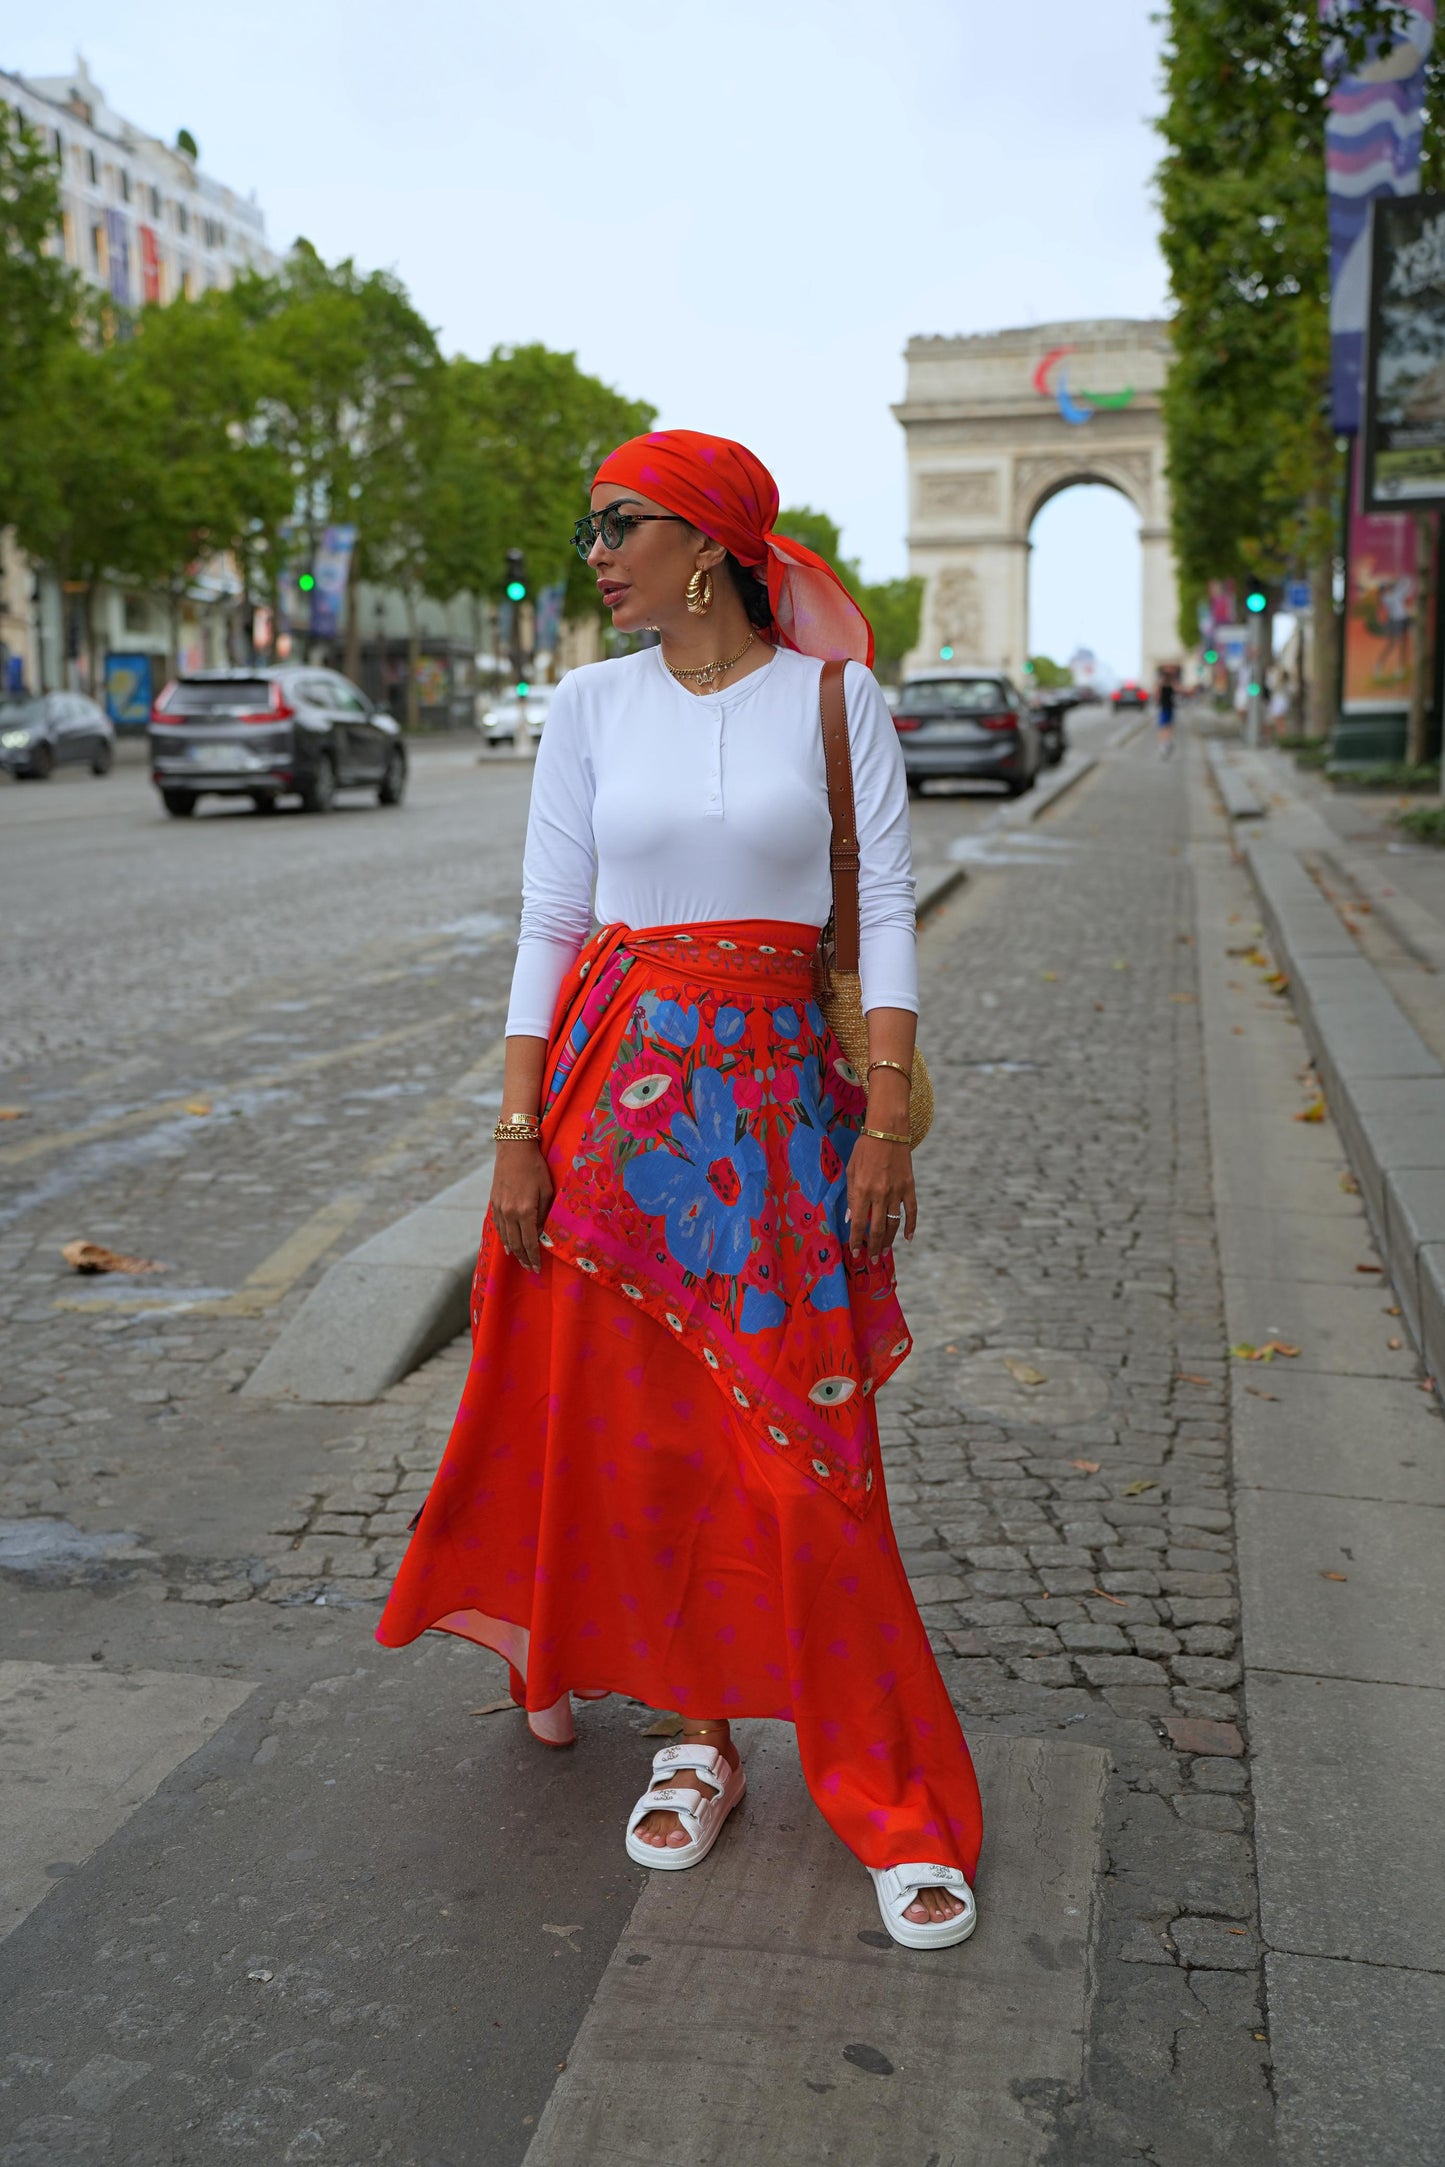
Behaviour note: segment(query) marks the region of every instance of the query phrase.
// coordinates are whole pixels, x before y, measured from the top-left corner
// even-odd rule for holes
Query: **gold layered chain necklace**
[[[755,642],[755,634],[750,631],[746,641],[733,656],[693,668],[676,667],[664,661],[665,666],[676,680],[696,685],[699,691],[706,693],[712,689],[716,680],[727,673],[741,661]]]

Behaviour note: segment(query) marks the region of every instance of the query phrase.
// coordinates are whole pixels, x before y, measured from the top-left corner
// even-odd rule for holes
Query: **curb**
[[[310,1403],[366,1404],[375,1400],[468,1326],[471,1283],[490,1191],[491,1152],[474,1172],[401,1218],[330,1267],[280,1334],[242,1389],[243,1394]]]
[[[958,888],[966,883],[968,876],[966,865],[958,864],[933,868],[917,882],[915,903],[916,923],[920,925],[940,907]]]
[[[1289,975],[1291,997],[1315,1058],[1330,1111],[1340,1129],[1376,1238],[1412,1335],[1433,1378],[1445,1377],[1445,1071],[1399,1007],[1382,976],[1360,950],[1293,851],[1257,832],[1239,839],[1278,962]]]
[[[1206,756],[1213,780],[1227,815],[1232,820],[1263,818],[1267,809],[1258,799],[1246,779],[1232,763],[1219,739],[1211,739],[1206,742]]]
[[[1070,765],[1069,757],[1054,771],[1050,781],[1006,809],[1003,825],[1026,824],[1038,819],[1098,766],[1099,756],[1095,754],[1080,755],[1076,765]]]

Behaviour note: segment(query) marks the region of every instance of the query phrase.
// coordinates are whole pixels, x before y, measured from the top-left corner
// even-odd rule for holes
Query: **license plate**
[[[247,768],[255,764],[253,756],[237,747],[225,744],[205,743],[190,747],[190,760],[205,768],[234,770]]]
[[[934,743],[953,743],[975,741],[977,733],[971,725],[951,723],[926,724],[916,735],[915,742]]]

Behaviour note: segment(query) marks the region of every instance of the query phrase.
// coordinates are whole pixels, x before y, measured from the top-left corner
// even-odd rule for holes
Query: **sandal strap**
[[[910,1863],[883,1869],[878,1879],[878,1886],[891,1905],[903,1912],[921,1890],[930,1887],[942,1887],[971,1904],[972,1892],[966,1877],[960,1869],[938,1864]]]
[[[652,1764],[654,1776],[672,1775],[685,1769],[697,1772],[722,1785],[730,1772],[719,1749],[700,1744],[681,1742],[661,1749],[654,1755]]]
[[[695,1842],[700,1838],[703,1809],[713,1804],[713,1800],[699,1801],[697,1794],[658,1790],[647,1793],[638,1802],[629,1818],[628,1833],[632,1833],[653,1810],[671,1811],[676,1815],[690,1841]]]

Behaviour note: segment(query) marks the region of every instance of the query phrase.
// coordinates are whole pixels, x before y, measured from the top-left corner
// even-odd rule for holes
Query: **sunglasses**
[[[599,537],[610,552],[623,548],[629,531],[639,524],[666,521],[689,524],[677,515],[624,513],[614,505],[590,514],[575,523],[572,539],[579,558],[586,561]]]

